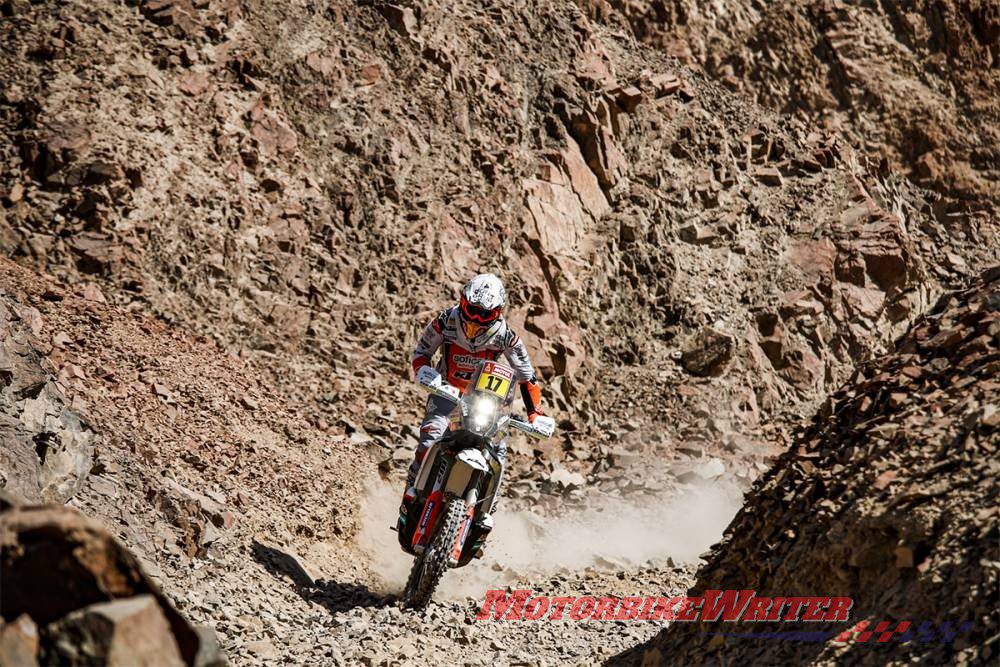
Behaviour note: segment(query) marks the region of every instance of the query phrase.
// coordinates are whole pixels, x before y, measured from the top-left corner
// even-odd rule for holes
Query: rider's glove
[[[545,437],[549,437],[554,433],[555,425],[554,419],[537,412],[534,412],[529,415],[529,420],[536,431]]]
[[[438,387],[442,382],[441,375],[434,368],[425,365],[418,369],[416,375],[416,381],[420,384],[429,387]]]

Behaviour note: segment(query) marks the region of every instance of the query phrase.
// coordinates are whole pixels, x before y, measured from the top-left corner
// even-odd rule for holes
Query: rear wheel
[[[440,519],[439,528],[422,556],[414,561],[404,593],[404,606],[416,609],[426,608],[441,577],[448,568],[449,556],[466,514],[467,507],[463,498],[453,497],[448,502]]]

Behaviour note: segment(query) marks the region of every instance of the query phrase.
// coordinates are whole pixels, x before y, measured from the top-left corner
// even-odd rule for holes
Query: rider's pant
[[[448,427],[451,414],[455,408],[455,404],[448,400],[437,396],[431,395],[428,400],[424,419],[421,425],[419,439],[414,460],[411,464],[408,477],[410,485],[414,480],[428,448],[442,438]]]

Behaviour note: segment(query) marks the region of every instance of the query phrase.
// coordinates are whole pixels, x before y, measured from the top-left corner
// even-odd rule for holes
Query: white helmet
[[[459,312],[461,323],[461,330],[467,340],[474,345],[486,341],[500,328],[502,311],[506,300],[506,292],[500,279],[494,274],[487,273],[474,276],[462,289]]]

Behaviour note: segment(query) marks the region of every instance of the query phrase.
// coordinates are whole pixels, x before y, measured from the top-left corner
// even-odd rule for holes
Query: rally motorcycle
[[[539,438],[550,437],[525,420],[510,415],[516,381],[514,371],[502,363],[484,360],[479,362],[464,393],[454,386],[441,382],[421,385],[428,391],[457,404],[459,409],[452,417],[451,427],[440,440],[429,448],[423,460],[414,485],[417,495],[406,503],[415,508],[422,508],[419,514],[407,519],[418,519],[416,525],[407,528],[412,531],[411,545],[415,558],[403,595],[404,606],[421,609],[427,606],[440,579],[447,569],[464,566],[481,552],[486,535],[475,526],[476,519],[493,510],[503,477],[504,467],[501,452],[505,447],[508,430],[513,428]]]

